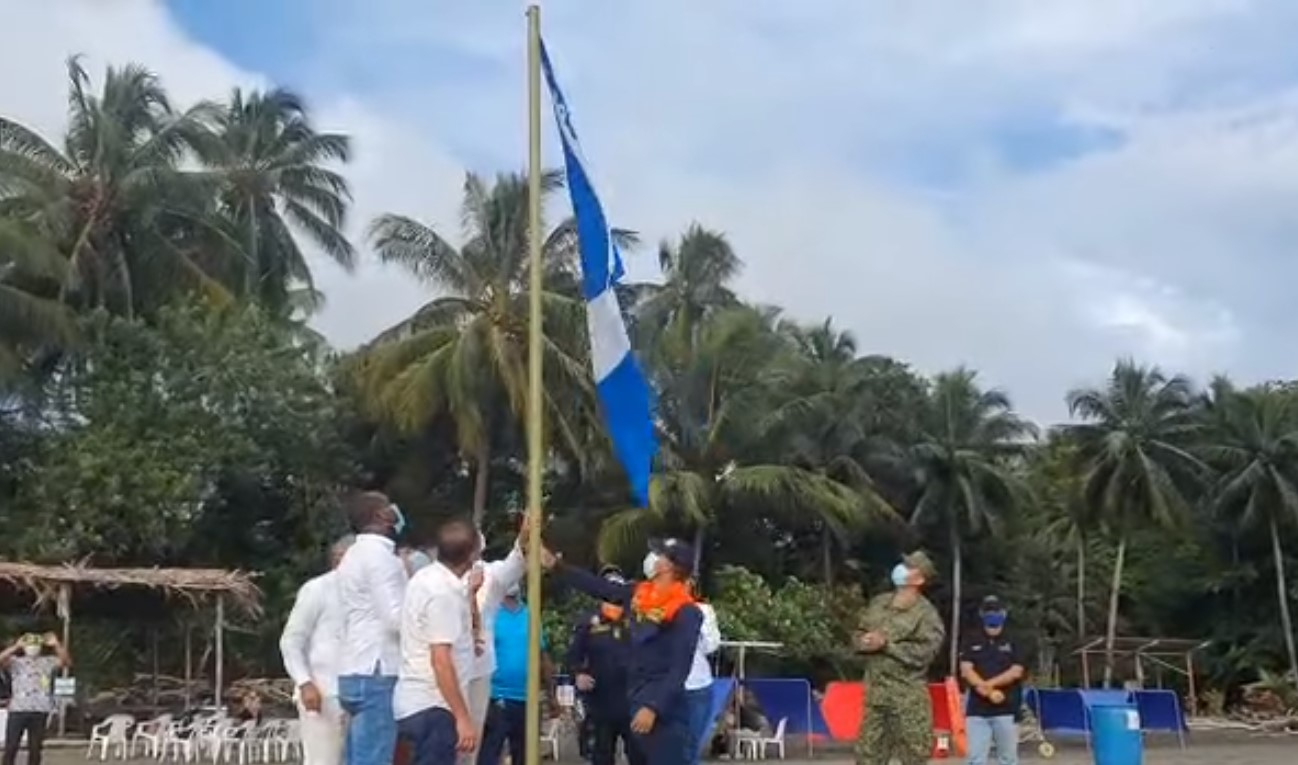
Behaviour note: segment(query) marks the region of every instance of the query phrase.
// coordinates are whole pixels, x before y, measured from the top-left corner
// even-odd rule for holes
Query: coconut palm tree
[[[199,144],[200,157],[219,182],[218,197],[221,214],[227,218],[232,238],[240,245],[243,257],[229,260],[227,280],[241,286],[241,293],[253,296],[273,311],[286,308],[295,285],[311,286],[311,272],[294,230],[348,271],[354,266],[355,250],[341,231],[351,197],[346,179],[331,166],[350,160],[350,140],[343,134],[317,132],[299,95],[285,89],[245,92],[236,87],[226,102],[203,104],[201,113],[211,130]]]
[[[1067,395],[1070,412],[1083,422],[1063,428],[1076,445],[1084,468],[1083,495],[1086,506],[1116,537],[1117,548],[1110,591],[1106,632],[1104,685],[1112,685],[1117,625],[1124,561],[1131,530],[1144,521],[1166,528],[1174,526],[1189,512],[1186,490],[1201,480],[1206,466],[1188,450],[1202,427],[1195,414],[1191,385],[1184,377],[1166,377],[1156,368],[1140,366],[1129,360],[1118,361],[1105,388],[1074,390]]]
[[[771,375],[780,365],[781,356],[791,351],[786,338],[774,330],[776,315],[772,310],[741,306],[713,313],[692,335],[669,331],[659,334],[655,357],[661,360],[649,370],[659,397],[660,456],[651,484],[649,509],[624,511],[608,518],[600,529],[599,554],[605,560],[621,560],[629,550],[639,549],[650,532],[664,527],[683,528],[693,532],[696,555],[701,556],[708,531],[730,512],[738,522],[749,522],[758,514],[795,527],[826,527],[840,537],[892,511],[886,505],[813,467],[769,462],[745,465],[746,446],[761,439],[760,411],[769,403]]]
[[[466,176],[462,209],[463,245],[457,248],[435,229],[412,218],[393,214],[382,215],[370,225],[369,236],[380,259],[403,267],[438,293],[437,297],[382,335],[359,355],[355,372],[375,415],[407,432],[418,432],[443,415],[454,422],[459,448],[476,470],[472,511],[480,522],[487,506],[493,443],[501,430],[521,423],[527,407],[528,246],[527,181],[525,175],[499,175],[491,185],[471,172]],[[576,275],[562,265],[575,262],[569,226],[560,226],[547,238],[544,257],[551,269],[542,298],[544,317],[544,361],[547,429],[576,457],[589,445],[595,416],[593,388],[587,357],[584,302],[578,297]],[[560,187],[561,175],[548,173],[542,188],[546,194]]]
[[[856,341],[851,332],[835,330],[831,318],[819,324],[805,325],[783,320],[777,330],[789,340],[794,352],[786,355],[786,363],[772,368],[772,397],[770,409],[759,424],[761,443],[775,446],[766,456],[772,460],[810,470],[855,489],[871,509],[873,519],[896,518],[895,511],[877,491],[876,482],[867,465],[878,450],[892,447],[866,428],[869,418],[865,409],[874,404],[871,387],[871,361],[856,357]],[[834,578],[834,545],[848,543],[847,528],[823,522],[821,532],[821,559],[824,580],[832,585]]]
[[[947,530],[952,553],[953,597],[952,601],[950,666],[952,674],[956,674],[960,629],[963,537],[996,527],[999,517],[1014,507],[1026,492],[1026,487],[1010,469],[1007,460],[1024,456],[1035,433],[1035,427],[1015,414],[1008,396],[999,390],[983,390],[976,384],[976,374],[965,368],[937,375],[922,415],[919,439],[906,450],[918,492],[911,519],[913,524],[936,523]]]
[[[1221,472],[1214,496],[1216,509],[1237,527],[1246,530],[1265,529],[1270,539],[1276,575],[1277,599],[1290,671],[1298,683],[1298,653],[1295,649],[1294,630],[1289,604],[1289,590],[1285,573],[1282,531],[1298,523],[1298,404],[1290,392],[1263,388],[1239,392],[1223,381],[1214,386],[1213,412],[1207,446],[1202,450],[1207,462]]]
[[[65,278],[67,263],[63,256],[43,238],[33,232],[21,221],[0,219],[0,385],[22,370],[30,353],[43,348],[62,348],[68,345],[75,334],[74,316],[65,304],[49,296]]]
[[[652,351],[660,334],[667,333],[686,338],[697,330],[708,316],[718,311],[738,305],[738,300],[729,285],[742,268],[742,262],[723,234],[693,223],[674,245],[666,240],[660,244],[658,258],[664,280],[661,284],[645,283],[630,285],[626,288],[631,300],[631,317],[637,332],[640,347]]]
[[[0,117],[0,218],[21,221],[28,234],[44,239],[66,262],[52,296],[74,305],[101,307],[129,315],[142,306],[164,303],[164,296],[207,280],[183,247],[177,247],[172,236],[178,227],[203,227],[208,187],[201,175],[177,172],[177,167],[202,131],[193,113],[176,113],[156,76],[141,67],[108,68],[100,95],[90,94],[88,76],[75,57],[67,62],[70,85],[68,128],[61,149],[20,123]]]

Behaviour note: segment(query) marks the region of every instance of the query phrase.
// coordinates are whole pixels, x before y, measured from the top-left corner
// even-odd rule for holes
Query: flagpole
[[[529,168],[528,187],[529,310],[528,361],[529,382],[527,435],[528,439],[528,489],[527,590],[529,615],[528,682],[526,709],[526,765],[540,765],[541,629],[542,596],[541,586],[542,479],[543,449],[542,384],[542,304],[543,274],[541,234],[541,47],[539,6],[531,5],[527,10]]]

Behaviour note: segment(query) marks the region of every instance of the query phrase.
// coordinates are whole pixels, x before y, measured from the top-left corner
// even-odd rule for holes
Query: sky
[[[890,354],[929,374],[963,364],[978,370],[983,385],[1007,389],[1020,411],[1046,424],[1066,418],[1065,391],[1102,383],[1116,358],[1128,356],[1203,380],[1220,372],[1244,381],[1298,377],[1295,353],[1298,201],[1298,3],[1276,0],[1098,0],[1058,4],[1033,0],[709,0],[555,0],[542,4],[544,33],[609,217],[654,243],[697,223],[725,232],[747,264],[737,286],[751,300],[780,304],[801,321],[832,320],[855,334],[862,352]],[[289,86],[308,98],[320,127],[352,134],[357,156],[347,171],[356,199],[347,228],[359,243],[366,222],[383,211],[412,215],[457,238],[463,172],[522,171],[526,160],[523,3],[512,0],[0,0],[0,112],[55,136],[65,123],[65,57],[78,52],[97,76],[104,65],[138,61],[157,72],[180,105],[223,95],[233,87]],[[329,303],[315,323],[338,347],[352,347],[408,314],[430,296],[429,288],[379,264],[366,249],[353,275],[322,262],[315,271]],[[633,277],[655,278],[653,246],[627,256]],[[560,159],[552,133],[545,146],[551,163]]]

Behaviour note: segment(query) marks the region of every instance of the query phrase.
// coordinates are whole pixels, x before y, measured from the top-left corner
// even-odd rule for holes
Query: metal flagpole
[[[528,240],[530,259],[528,361],[529,382],[527,435],[528,439],[528,489],[527,590],[529,615],[528,682],[526,709],[526,765],[538,765],[540,758],[540,709],[541,581],[542,483],[543,446],[542,387],[542,293],[541,186],[541,59],[540,8],[534,4],[527,9],[528,101],[529,151]]]

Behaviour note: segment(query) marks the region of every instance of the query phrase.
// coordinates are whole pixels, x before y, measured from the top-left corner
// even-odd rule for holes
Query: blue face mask
[[[1001,628],[1005,625],[1007,617],[1006,613],[1002,612],[992,612],[982,614],[982,622],[984,626],[989,629],[997,629]]]
[[[896,587],[900,588],[908,585],[910,577],[910,571],[908,567],[899,562],[892,570],[890,576],[892,584]]]
[[[390,507],[394,514],[393,533],[394,537],[400,537],[406,529],[407,524],[406,519],[400,508],[394,502]]]

